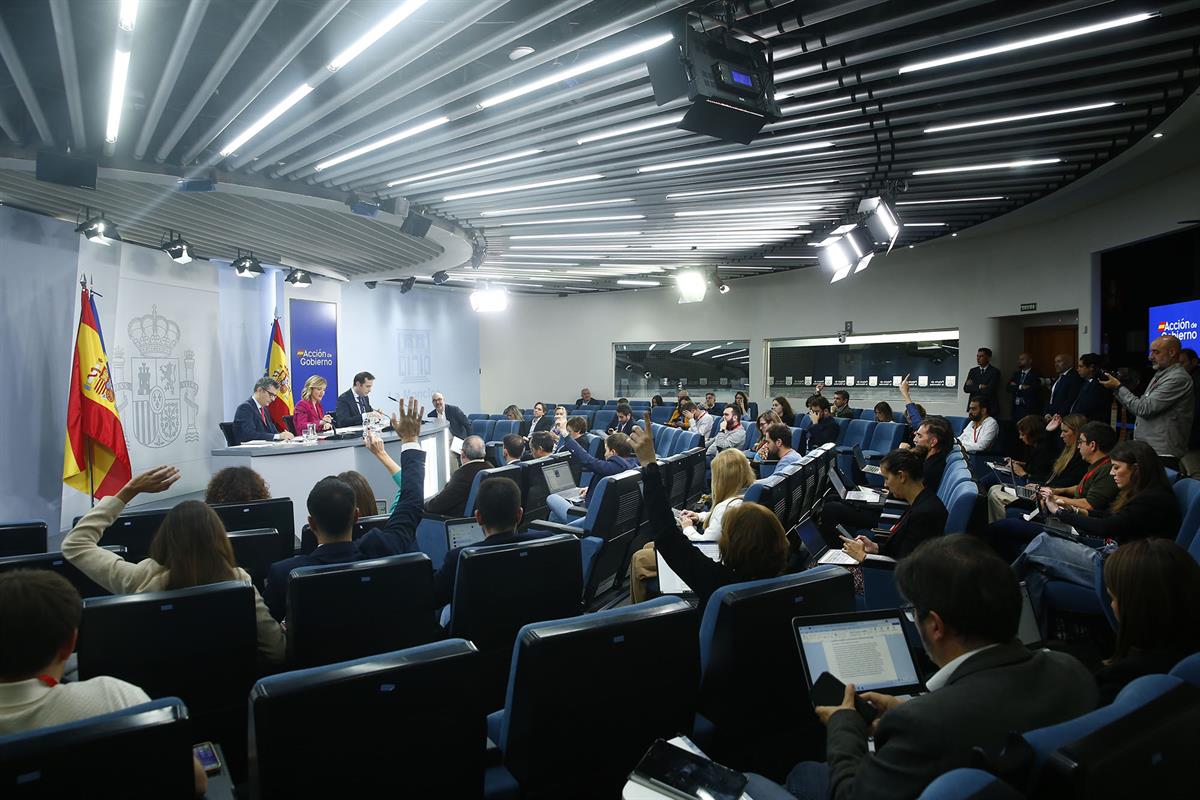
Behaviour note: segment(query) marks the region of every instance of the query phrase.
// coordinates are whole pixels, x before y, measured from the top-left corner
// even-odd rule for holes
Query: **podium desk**
[[[307,497],[313,486],[322,478],[354,469],[365,476],[377,498],[391,501],[397,489],[389,473],[366,447],[362,438],[357,436],[350,439],[326,439],[306,444],[298,440],[257,445],[218,448],[211,451],[213,472],[228,467],[249,467],[261,475],[268,484],[272,497],[290,497],[293,502],[296,536],[307,522]],[[442,489],[448,480],[450,471],[450,433],[448,423],[441,420],[422,425],[419,442],[427,454],[423,496],[428,498]],[[387,431],[382,435],[387,453],[400,465],[402,441],[392,432]]]

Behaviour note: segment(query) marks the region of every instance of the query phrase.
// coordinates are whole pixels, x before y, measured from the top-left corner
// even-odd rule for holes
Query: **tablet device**
[[[853,683],[859,691],[872,691],[894,695],[910,695],[924,692],[903,628],[901,611],[893,609],[792,618],[793,626],[806,680],[810,690],[821,673],[828,672],[843,683]]]

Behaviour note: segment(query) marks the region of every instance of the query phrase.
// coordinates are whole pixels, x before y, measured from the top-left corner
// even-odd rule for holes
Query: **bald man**
[[[1009,382],[1007,388],[1012,394],[1012,419],[1017,420],[1027,415],[1041,413],[1041,377],[1033,367],[1033,359],[1030,353],[1021,353],[1018,357],[1018,365]]]
[[[1099,381],[1105,387],[1114,390],[1118,401],[1137,417],[1134,438],[1150,445],[1168,467],[1179,470],[1181,459],[1187,451],[1194,411],[1194,389],[1191,377],[1180,362],[1181,343],[1174,335],[1166,335],[1154,340],[1150,347],[1149,359],[1155,373],[1142,396],[1136,396],[1113,375]]]

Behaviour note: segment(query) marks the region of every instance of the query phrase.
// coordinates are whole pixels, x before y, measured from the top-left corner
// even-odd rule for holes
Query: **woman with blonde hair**
[[[1082,414],[1072,414],[1062,418],[1056,417],[1043,429],[1052,442],[1056,430],[1064,446],[1051,466],[1047,475],[1035,474],[1027,466],[1029,462],[1016,462],[1011,465],[1016,476],[1027,480],[1026,485],[1035,489],[1041,486],[1053,488],[1063,488],[1077,485],[1087,471],[1088,465],[1079,453],[1077,445],[1079,433],[1089,420]],[[1034,503],[1022,500],[1004,491],[1003,485],[994,485],[988,491],[989,523],[1004,519],[1010,506],[1027,512],[1036,507]]]
[[[523,412],[517,405],[512,404],[504,409],[503,414],[506,420],[523,421]]]
[[[179,469],[168,466],[161,466],[134,477],[116,494],[103,499],[79,521],[62,542],[62,551],[69,562],[94,581],[114,594],[166,591],[226,581],[252,582],[249,574],[237,566],[225,527],[215,512],[203,502],[192,500],[179,503],[166,514],[150,545],[149,557],[136,564],[126,562],[120,555],[100,547],[100,539],[129,503],[140,493],[160,493],[178,481]],[[259,658],[266,663],[281,663],[285,655],[285,638],[280,624],[272,618],[259,592],[254,589]]]
[[[313,375],[306,380],[301,393],[301,400],[296,404],[293,415],[293,422],[297,435],[302,435],[309,424],[315,424],[318,431],[333,429],[333,417],[329,414],[325,413],[321,404],[327,388],[327,380],[319,375]]]

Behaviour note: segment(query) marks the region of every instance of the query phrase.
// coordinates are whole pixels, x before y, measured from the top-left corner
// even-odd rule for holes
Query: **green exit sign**
[[[1020,305],[1020,311],[1022,312],[1037,311],[1037,303],[1024,303]]]

